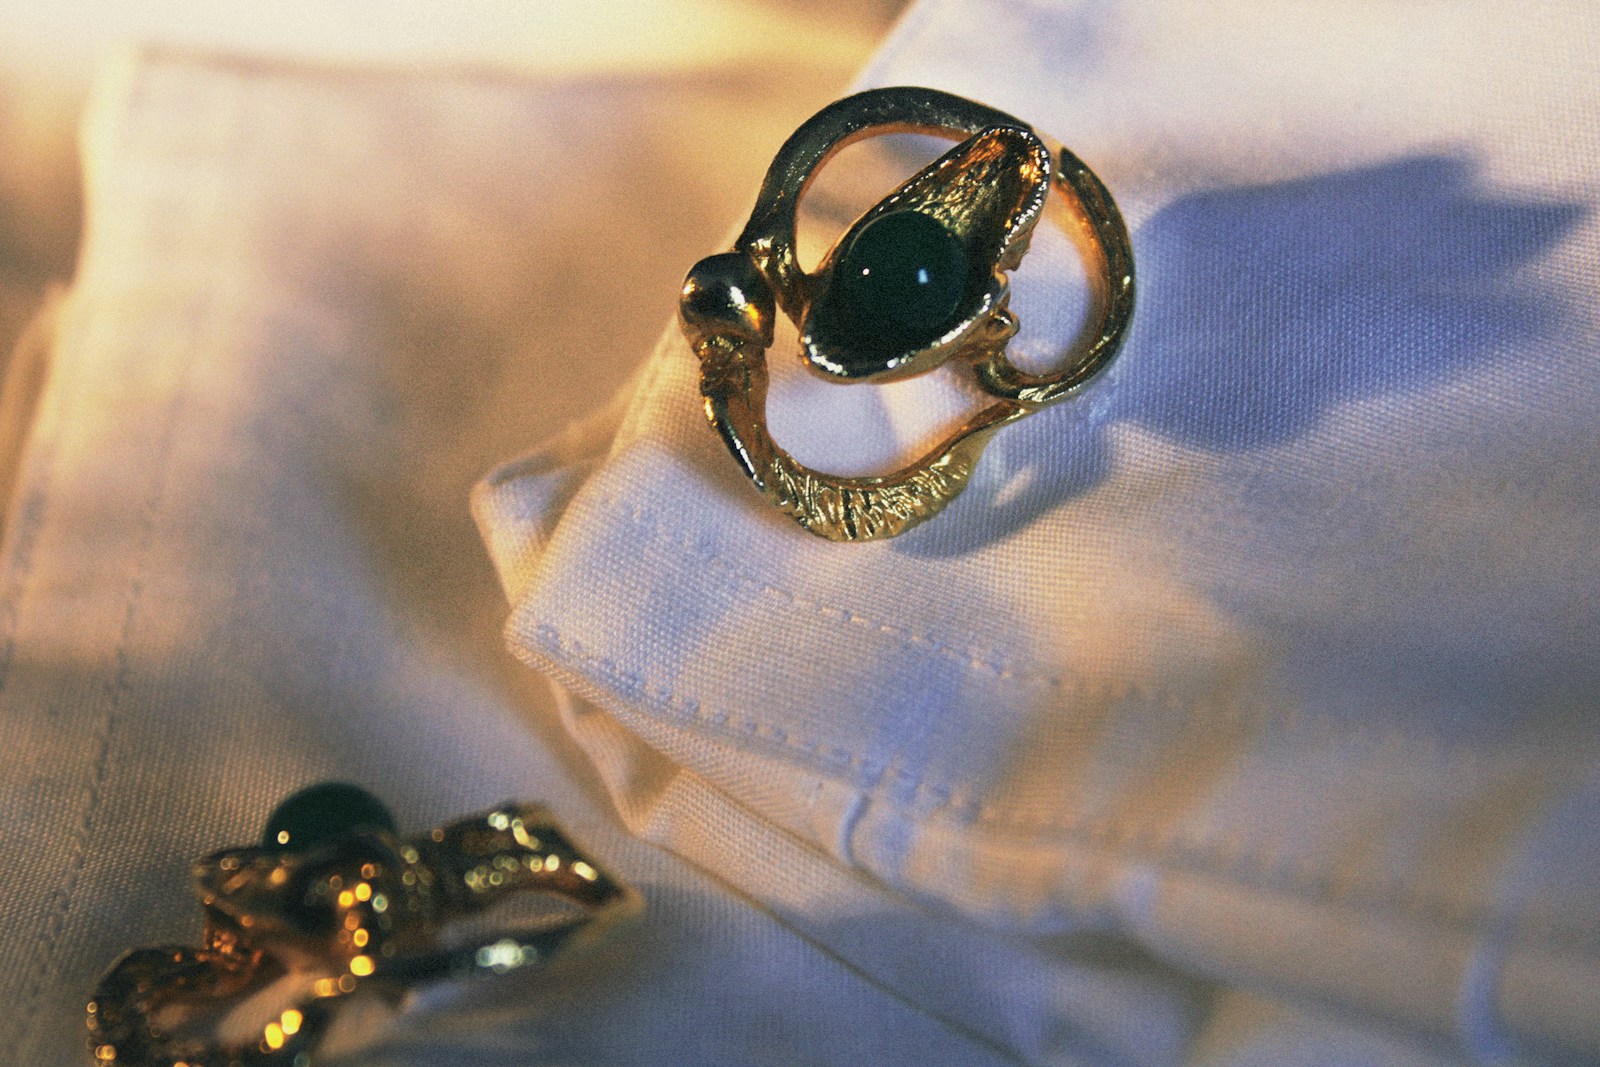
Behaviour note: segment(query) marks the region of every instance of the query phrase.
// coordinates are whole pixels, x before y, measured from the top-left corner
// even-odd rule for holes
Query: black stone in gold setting
[[[383,802],[367,790],[353,784],[333,781],[321,783],[301,789],[283,800],[269,816],[262,837],[261,848],[270,852],[303,852],[361,831],[379,831],[398,835],[398,828],[393,816]]]
[[[1005,112],[937,90],[904,86],[869,90],[830,104],[800,126],[774,156],[748,222],[731,251],[704,258],[689,271],[680,296],[680,323],[698,363],[705,416],[747,478],[770,503],[808,532],[835,541],[869,541],[897,536],[940,513],[967,485],[988,439],[1003,427],[1075,393],[1115,355],[1130,319],[1134,290],[1132,251],[1125,225],[1107,189],[1080,159]],[[857,476],[836,475],[801,464],[773,439],[766,416],[773,320],[779,312],[797,327],[801,361],[815,374],[838,383],[891,383],[948,365],[967,368],[987,403],[918,458],[895,471]],[[1009,309],[1009,274],[1019,266],[1053,189],[1074,213],[1099,302],[1090,326],[1051,373],[1035,375],[1015,367],[1004,353],[1019,324]],[[853,223],[813,272],[802,268],[797,254],[797,208],[813,176],[839,149],[866,136],[905,132],[935,133],[962,140],[893,190]]]
[[[577,847],[541,805],[512,802],[446,823],[423,835],[400,838],[384,804],[360,787],[332,781],[302,790],[282,803],[267,822],[268,847],[227,848],[192,864],[192,885],[206,916],[199,945],[168,945],[129,951],[109,967],[87,1004],[86,1021],[92,1058],[97,1067],[309,1067],[339,1008],[360,991],[397,1003],[416,985],[476,974],[495,974],[536,965],[599,941],[640,910],[640,897]],[[552,897],[570,907],[530,921],[491,922],[501,902],[522,891]]]
[[[969,137],[902,184],[854,223],[811,277],[801,309],[801,355],[808,368],[826,378],[840,382],[890,381],[925,372],[960,354],[980,359],[990,344],[985,324],[1001,310],[1009,292],[1005,272],[1016,265],[1048,193],[1050,163],[1047,150],[1033,132],[999,125]]]
[[[951,326],[970,283],[967,255],[959,239],[930,215],[916,211],[900,211],[878,216],[861,229],[836,263],[828,298],[836,308],[843,328],[851,332],[861,357],[849,370],[858,374],[870,370],[870,365],[882,363],[884,356],[931,345]]]

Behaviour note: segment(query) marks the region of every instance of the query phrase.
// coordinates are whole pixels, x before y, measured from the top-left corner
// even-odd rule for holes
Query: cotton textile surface
[[[519,656],[578,695],[565,714],[631,827],[714,872],[874,979],[1019,1061],[1046,1063],[1600,1063],[1600,431],[1599,21],[1588,4],[1509,12],[1493,5],[1057,5],[935,0],[912,10],[859,85],[925,84],[984,100],[1061,139],[1100,173],[1128,217],[1139,275],[1138,307],[1124,353],[1082,396],[999,434],[966,494],[938,519],[892,542],[842,547],[810,537],[760,501],[703,421],[693,354],[672,330],[619,404],[488,478],[474,504],[513,606],[507,634]],[[963,396],[949,381],[848,389],[800,379],[781,339],[773,351],[775,433],[803,461],[844,473],[888,468],[959,411]],[[1079,323],[1084,299],[1065,241],[1042,240],[1015,278],[1019,355],[1043,366]],[[835,233],[917,146],[879,145],[833,164],[850,172],[818,199],[812,225]]]
[[[693,359],[667,324],[677,278],[740,222],[776,145],[855,71],[781,4],[748,28],[790,45],[749,67],[531,77],[526,71],[358,70],[154,51],[104,74],[84,136],[89,228],[72,292],[34,334],[48,339],[48,380],[25,433],[0,555],[0,864],[0,1060],[81,1064],[83,1001],[97,974],[125,947],[195,939],[187,860],[253,838],[271,805],[296,785],[335,776],[376,788],[411,831],[511,796],[548,800],[580,841],[645,892],[649,914],[629,938],[558,970],[435,995],[344,1063],[371,1064],[1414,1064],[1598,1062],[1596,536],[1596,26],[1589,11],[1297,4],[1286,11],[935,2],[911,11],[859,84],[929,83],[1009,110],[1070,145],[1106,180],[1129,218],[1141,277],[1134,331],[1113,370],[1081,397],[1002,433],[966,496],[933,524],[883,546],[829,546],[785,524],[741,479],[700,416]],[[948,380],[849,390],[805,380],[775,347],[774,423],[807,462],[881,470],[967,401]],[[1015,280],[1019,358],[1044,365],[1083,312],[1073,250],[1046,232]],[[813,194],[813,250],[925,148],[896,142],[847,153]],[[464,508],[466,487],[493,462],[545,441],[478,489],[475,512],[511,605],[511,645],[560,688],[499,653],[503,600]]]
[[[707,875],[626,833],[585,759],[558,728],[556,695],[503,650],[504,601],[467,510],[468,490],[488,466],[620,386],[672,310],[679,267],[720,231],[790,127],[797,85],[810,109],[837,95],[869,52],[836,29],[785,65],[718,62],[544,77],[480,69],[352,69],[154,50],[101,73],[83,133],[89,226],[72,292],[34,334],[52,339],[45,392],[29,426],[0,554],[0,870],[0,1065],[77,1067],[88,1062],[83,1007],[100,973],[131,946],[196,942],[201,916],[187,884],[192,858],[257,839],[268,811],[294,788],[331,777],[360,782],[383,796],[409,833],[509,798],[546,800],[577,840],[646,895],[649,916],[622,942],[553,972],[435,993],[393,1029],[329,1064],[790,1064],[843,1056],[855,1062],[1005,1063],[848,967]],[[702,121],[745,163],[703,172],[677,162]],[[806,46],[817,27],[782,11],[766,13],[765,33]],[[666,281],[652,285],[651,258],[613,255],[634,241],[662,258]],[[643,197],[637,167],[659,174]],[[570,372],[580,350],[589,381]]]

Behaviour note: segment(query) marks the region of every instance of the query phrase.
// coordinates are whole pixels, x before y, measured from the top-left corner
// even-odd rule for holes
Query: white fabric
[[[1001,433],[966,495],[934,522],[890,543],[843,547],[811,538],[761,503],[703,421],[692,353],[671,329],[622,403],[490,476],[476,496],[477,515],[513,605],[507,636],[521,658],[578,694],[564,713],[633,830],[691,858],[907,1000],[1025,1063],[1600,1063],[1600,432],[1599,244],[1600,22],[1590,4],[1508,11],[1491,4],[1058,5],[928,0],[903,22],[860,84],[928,84],[988,101],[1063,140],[1099,172],[1129,218],[1141,281],[1134,327],[1118,363],[1081,397]],[[953,410],[947,383],[848,389],[800,380],[778,342],[775,424],[802,459],[852,471],[891,464]],[[1062,239],[1037,247],[1016,278],[1021,352],[1042,361],[1071,334],[1083,301]],[[903,147],[878,144],[841,159],[816,221],[822,230],[883,189]],[[714,168],[722,156],[710,142],[684,151]]]
[[[195,854],[251,838],[271,802],[304,782],[335,775],[373,785],[413,828],[511,795],[550,800],[586,844],[645,890],[650,912],[633,937],[561,971],[433,999],[351,1062],[397,1064],[1392,1064],[1597,1062],[1596,503],[1596,20],[1587,9],[1358,5],[1105,7],[933,0],[903,23],[861,83],[933,83],[1013,111],[1078,150],[1112,186],[1134,229],[1142,292],[1129,348],[1095,389],[998,437],[970,493],[937,523],[886,546],[825,546],[763,509],[698,416],[692,360],[672,332],[647,361],[684,269],[736,224],[781,136],[841,88],[856,54],[781,5],[741,27],[765,47],[749,69],[695,65],[684,38],[658,42],[675,69],[547,80],[497,73],[326,70],[156,52],[102,79],[87,136],[89,228],[0,545],[0,866],[0,1058],[30,1065],[83,1063],[82,1000],[121,949],[197,935],[184,869]],[[845,391],[789,372],[778,384],[778,431],[806,458],[865,470],[891,462],[960,401],[947,382]],[[1042,237],[1017,280],[1021,356],[1043,362],[1082,309],[1069,249]],[[815,246],[906,165],[900,147],[849,152],[816,190]],[[479,489],[477,514],[513,605],[512,644],[568,692],[496,654],[502,602],[462,507],[467,486],[494,458],[548,441]]]
[[[796,58],[774,78],[722,66],[601,78],[526,79],[488,72],[319,70],[252,60],[152,52],[102,78],[85,138],[90,223],[78,276],[63,308],[41,410],[31,427],[0,554],[0,825],[0,1062],[55,1067],[87,1063],[83,1006],[99,974],[128,947],[197,940],[200,914],[186,882],[190,859],[253,838],[274,802],[307,782],[338,776],[376,789],[412,831],[508,797],[547,800],[580,841],[645,892],[648,918],[609,951],[559,969],[432,997],[376,1046],[340,1061],[373,1064],[794,1064],[832,1055],[858,1063],[998,1064],[1005,1061],[835,959],[713,879],[624,832],[596,778],[556,724],[557,697],[502,649],[504,603],[465,506],[470,485],[496,457],[557,429],[577,405],[618,387],[674,303],[677,270],[723,227],[788,129],[795,84],[814,108],[840,92],[862,49]],[[679,166],[679,151],[710,120],[741,162],[713,175]],[[616,253],[645,233],[668,272]],[[639,197],[639,166],[658,173],[650,198]],[[791,31],[780,11],[768,31]]]

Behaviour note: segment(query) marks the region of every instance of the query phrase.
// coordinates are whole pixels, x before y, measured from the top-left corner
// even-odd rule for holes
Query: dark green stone
[[[269,816],[263,834],[261,847],[273,851],[300,852],[344,837],[363,829],[399,833],[394,818],[382,801],[361,787],[345,782],[325,782],[300,789],[280,803]]]
[[[961,241],[931,216],[915,211],[901,211],[879,216],[862,229],[838,260],[832,284],[839,308],[856,338],[874,348],[886,350],[910,350],[927,345],[943,333],[952,322],[969,282],[969,263]]]

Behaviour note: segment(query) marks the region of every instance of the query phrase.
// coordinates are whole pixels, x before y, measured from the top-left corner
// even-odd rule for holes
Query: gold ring
[[[896,87],[867,91],[833,103],[806,122],[783,145],[768,170],[751,217],[731,252],[705,257],[690,270],[680,296],[680,323],[700,363],[701,390],[708,419],[750,480],[775,505],[811,533],[836,541],[865,541],[895,536],[937,514],[965,488],[985,444],[997,429],[1072,394],[1108,363],[1120,346],[1133,309],[1133,254],[1124,222],[1107,189],[1080,159],[1005,113],[954,95],[926,88]],[[768,377],[765,356],[779,309],[797,326],[804,365],[825,378],[838,382],[889,381],[920,374],[953,359],[965,362],[991,402],[917,461],[887,476],[838,477],[804,467],[772,440],[765,417]],[[1004,349],[1019,326],[1009,307],[1009,273],[1020,263],[1052,187],[1062,191],[1084,230],[1097,302],[1094,323],[1055,373],[1033,376],[1010,363]],[[809,181],[834,152],[866,135],[910,131],[966,138],[869,209],[849,227],[813,273],[800,269],[795,249],[796,205]]]
[[[642,909],[639,896],[578,849],[541,805],[511,803],[459,819],[413,839],[398,836],[386,808],[366,790],[342,783],[324,783],[293,794],[271,815],[260,846],[222,850],[193,863],[190,875],[206,916],[201,944],[132,949],[104,974],[86,1008],[91,1056],[102,1067],[307,1067],[340,1006],[359,990],[396,999],[412,986],[456,976],[496,974],[537,964],[598,941]],[[480,930],[467,921],[517,892],[546,894],[567,906],[510,929]],[[257,1006],[246,1037],[226,1034],[229,1016],[250,1001]],[[262,997],[271,999],[262,1022]],[[264,992],[281,981],[279,994]]]

